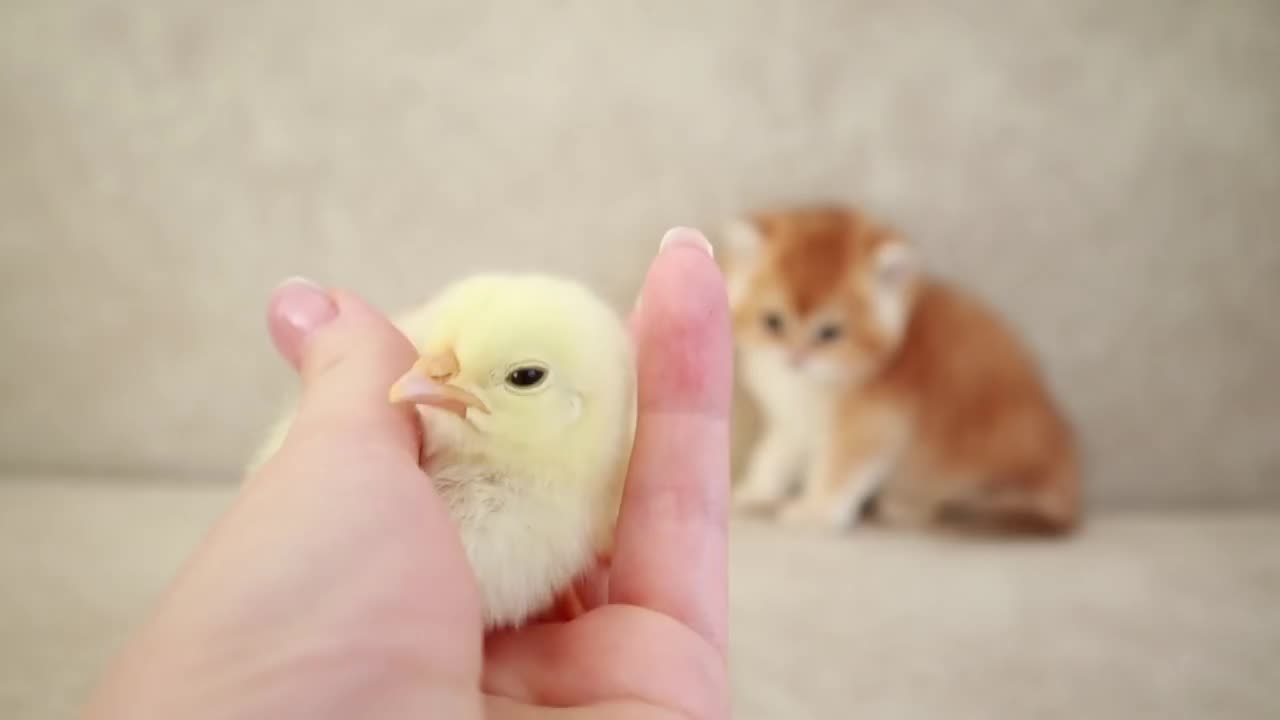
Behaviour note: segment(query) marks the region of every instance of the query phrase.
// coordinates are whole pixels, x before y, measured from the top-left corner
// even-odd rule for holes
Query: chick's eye
[[[783,318],[777,312],[770,312],[765,314],[763,320],[764,324],[769,331],[774,334],[780,334],[783,328],[784,324]]]
[[[539,385],[545,378],[547,373],[544,368],[533,366],[527,366],[514,369],[507,375],[506,380],[507,384],[517,388],[527,389]]]
[[[830,342],[838,338],[841,334],[841,328],[837,325],[829,324],[821,327],[818,332],[817,338],[819,342]]]

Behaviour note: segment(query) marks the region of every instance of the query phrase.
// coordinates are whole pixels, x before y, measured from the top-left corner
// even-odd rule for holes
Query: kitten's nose
[[[788,364],[791,369],[801,369],[807,360],[807,354],[801,351],[793,351],[788,354]]]

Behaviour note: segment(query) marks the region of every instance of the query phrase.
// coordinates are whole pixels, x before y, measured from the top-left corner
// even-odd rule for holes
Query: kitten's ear
[[[897,292],[908,288],[916,279],[921,271],[917,253],[907,242],[894,237],[877,251],[876,264],[876,283],[881,290]]]
[[[720,234],[726,252],[722,253],[730,309],[736,311],[744,300],[748,290],[749,280],[757,263],[765,237],[759,225],[751,218],[743,217],[729,221],[723,226]]]
[[[749,262],[756,257],[765,241],[765,236],[759,224],[755,219],[748,217],[739,217],[728,222],[723,226],[721,235],[724,239],[726,249],[731,262],[737,264]]]
[[[884,329],[895,335],[903,331],[912,306],[912,288],[921,271],[917,254],[911,246],[904,241],[894,238],[880,247],[876,254],[874,285],[876,316]]]

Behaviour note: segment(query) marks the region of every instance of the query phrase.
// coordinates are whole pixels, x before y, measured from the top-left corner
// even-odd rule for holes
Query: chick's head
[[[546,459],[567,458],[587,472],[629,450],[634,411],[634,364],[629,338],[618,316],[591,292],[572,281],[540,275],[478,275],[448,287],[418,315],[402,325],[422,356],[409,372],[391,388],[391,401],[417,403],[438,427],[448,427],[469,445],[484,451],[500,452],[512,463],[536,463]]]

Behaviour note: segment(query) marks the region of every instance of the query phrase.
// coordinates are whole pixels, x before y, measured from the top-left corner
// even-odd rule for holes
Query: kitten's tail
[[[1077,530],[1083,522],[1083,492],[1079,460],[1073,452],[1067,451],[1050,466],[1033,478],[1028,478],[1029,482],[1005,485],[984,499],[980,513],[997,529],[1012,532],[1046,535],[1067,535]]]

